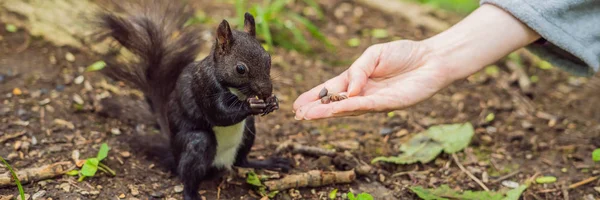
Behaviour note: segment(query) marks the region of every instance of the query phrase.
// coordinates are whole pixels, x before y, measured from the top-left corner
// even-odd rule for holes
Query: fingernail
[[[302,120],[296,116],[294,116],[294,119],[298,121]]]

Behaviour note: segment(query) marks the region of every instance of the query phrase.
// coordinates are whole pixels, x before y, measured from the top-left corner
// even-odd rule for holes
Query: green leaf
[[[356,199],[355,195],[351,192],[350,191],[347,195],[349,200],[356,200]]]
[[[485,121],[488,122],[490,122],[494,120],[495,119],[495,115],[494,113],[490,113],[485,117]]]
[[[499,69],[496,65],[492,65],[485,68],[485,73],[490,76],[495,77],[499,74],[500,70]]]
[[[595,150],[594,150],[592,154],[592,157],[593,161],[598,162],[600,162],[600,148],[599,148]]]
[[[520,186],[511,190],[510,190],[506,193],[506,197],[502,200],[519,200],[519,199],[522,194],[528,187],[527,185],[520,185]]]
[[[540,61],[538,64],[538,66],[541,70],[542,69],[546,70],[551,69],[553,68],[552,64],[546,61]]]
[[[65,174],[72,176],[76,176],[80,173],[79,172],[78,170],[72,170],[68,172]]]
[[[263,185],[258,177],[254,172],[251,171],[247,173],[247,177],[246,182],[251,185],[259,187]]]
[[[430,137],[437,142],[442,144],[444,151],[449,154],[455,153],[462,150],[468,146],[474,134],[474,129],[471,123],[467,123],[463,124],[457,124],[443,125],[433,126],[428,129],[427,132]]]
[[[268,18],[266,19],[272,19],[270,18],[275,16],[274,15],[278,14],[289,2],[289,0],[275,0],[274,2],[270,3],[270,4],[267,8],[266,12],[265,13]]]
[[[93,177],[97,171],[98,170],[98,166],[99,160],[96,158],[89,158],[91,159],[87,159],[83,166],[82,165],[81,174],[84,176]]]
[[[357,195],[357,200],[373,200],[373,197],[369,194],[364,192]]]
[[[382,38],[386,38],[388,37],[388,33],[387,30],[383,29],[373,29],[371,32],[371,36],[374,38],[380,39]]]
[[[553,176],[544,176],[542,177],[536,178],[536,183],[540,184],[544,184],[553,183],[557,181],[557,178]]]
[[[441,185],[440,187],[431,189],[426,189],[419,186],[410,188],[413,192],[417,194],[421,199],[426,200],[442,200],[455,199],[474,200],[478,199],[493,200],[501,200],[505,197],[502,194],[491,191],[490,192],[484,191],[466,191],[463,193],[461,193],[452,189],[447,185]]]
[[[329,199],[335,199],[336,198],[338,189],[337,188],[333,190],[329,193]]]
[[[271,198],[273,198],[280,192],[276,190],[274,191],[272,191],[267,194],[268,197]]]
[[[347,41],[348,46],[352,47],[356,47],[360,45],[360,39],[358,38],[352,38]]]
[[[25,197],[24,190],[20,181],[17,175],[10,164],[1,156],[0,155],[0,159],[8,169],[9,170],[11,175],[15,181],[16,184],[18,189],[21,200],[25,200]]]
[[[409,141],[401,145],[400,148],[401,154],[394,157],[378,157],[372,160],[372,164],[379,161],[388,162],[399,164],[409,164],[418,162],[427,163],[433,160],[443,151],[449,154],[457,152],[467,147],[471,140],[474,133],[473,127],[469,122],[464,124],[456,124],[432,126],[426,131],[413,136]]]
[[[107,64],[103,61],[97,61],[86,68],[86,72],[95,71],[97,71],[103,69],[106,65]]]
[[[101,161],[107,157],[108,152],[110,149],[106,143],[104,143],[101,145],[96,158],[100,161]]]
[[[530,77],[530,81],[533,83],[535,83],[539,82],[539,77],[537,75],[533,75]]]
[[[18,29],[15,25],[11,24],[6,24],[5,28],[6,30],[7,31],[12,33],[17,32]]]

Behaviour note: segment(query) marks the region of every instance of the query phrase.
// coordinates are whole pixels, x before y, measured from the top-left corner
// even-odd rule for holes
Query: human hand
[[[374,45],[370,47],[353,63],[349,69],[337,76],[299,96],[293,106],[297,119],[315,119],[363,114],[369,112],[380,112],[400,109],[413,105],[430,97],[438,91],[452,82],[445,70],[437,64],[435,57],[429,57],[429,49],[424,43],[406,40]],[[350,98],[340,101],[322,104],[319,98],[319,93],[324,87],[328,89],[330,93],[339,93],[344,92]]]
[[[498,60],[513,51],[527,45],[540,38],[540,35],[507,12],[498,7],[488,4],[484,4],[463,20],[451,28],[433,37],[419,42],[405,40],[370,46],[345,72],[299,96],[293,106],[296,119],[303,120],[327,118],[362,114],[370,112],[380,112],[401,109],[418,103],[430,97],[440,90],[456,80],[464,78],[480,70],[485,66]],[[323,87],[327,88],[331,94],[344,92],[350,98],[326,104],[319,103],[319,93]]]

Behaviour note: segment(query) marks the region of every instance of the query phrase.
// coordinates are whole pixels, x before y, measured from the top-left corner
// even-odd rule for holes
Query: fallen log
[[[16,171],[17,176],[22,184],[48,179],[63,175],[70,170],[74,169],[75,165],[71,162],[59,162],[35,168],[31,168],[23,169]],[[6,173],[0,174],[0,187],[15,186],[15,182],[11,173],[8,170]]]
[[[303,173],[288,175],[280,179],[272,180],[264,182],[264,185],[267,186],[268,190],[273,191],[277,190],[279,191],[292,188],[311,187],[317,187],[335,184],[344,184],[353,182],[356,178],[355,170],[343,171],[330,171],[312,170],[305,173]]]

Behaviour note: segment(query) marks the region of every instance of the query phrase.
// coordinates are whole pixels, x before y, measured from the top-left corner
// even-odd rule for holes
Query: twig
[[[68,162],[59,162],[35,168],[30,168],[17,171],[17,175],[21,183],[27,183],[47,179],[62,175],[75,167],[74,163]],[[0,187],[13,186],[14,182],[10,173],[6,172],[8,173],[0,174]]]
[[[457,158],[456,154],[452,154],[452,156],[455,162],[463,172],[464,172],[473,180],[478,184],[486,191],[490,191],[485,184],[471,173],[465,169],[463,165],[459,162],[458,157]]]
[[[25,134],[26,132],[27,131],[25,131],[17,132],[17,133],[2,135],[4,136],[0,137],[0,143],[3,143],[11,139],[13,139],[21,136]]]
[[[356,179],[356,175],[354,170],[344,171],[329,171],[313,170],[308,172],[304,173],[289,175],[281,179],[273,180],[264,182],[264,185],[268,187],[269,190],[279,190],[279,191],[291,188],[308,187],[317,187],[335,184],[351,183]]]
[[[305,146],[300,144],[292,143],[291,141],[287,141],[282,143],[276,148],[276,153],[278,153],[287,149],[288,150],[292,151],[294,153],[306,154],[316,156],[334,156],[336,152],[335,150],[331,149],[325,149],[317,147],[307,146]]]
[[[591,177],[576,183],[572,184],[567,188],[572,189],[573,189],[581,186],[596,180],[600,177],[596,176],[595,177]]]
[[[404,175],[413,174],[426,174],[430,172],[430,170],[425,170],[423,171],[408,171],[396,173],[391,176],[392,177],[396,177]]]
[[[492,184],[497,183],[512,177],[513,176],[514,176],[520,173],[522,171],[518,170],[513,172],[512,172],[506,175],[502,176],[495,180],[490,183],[494,183]]]

